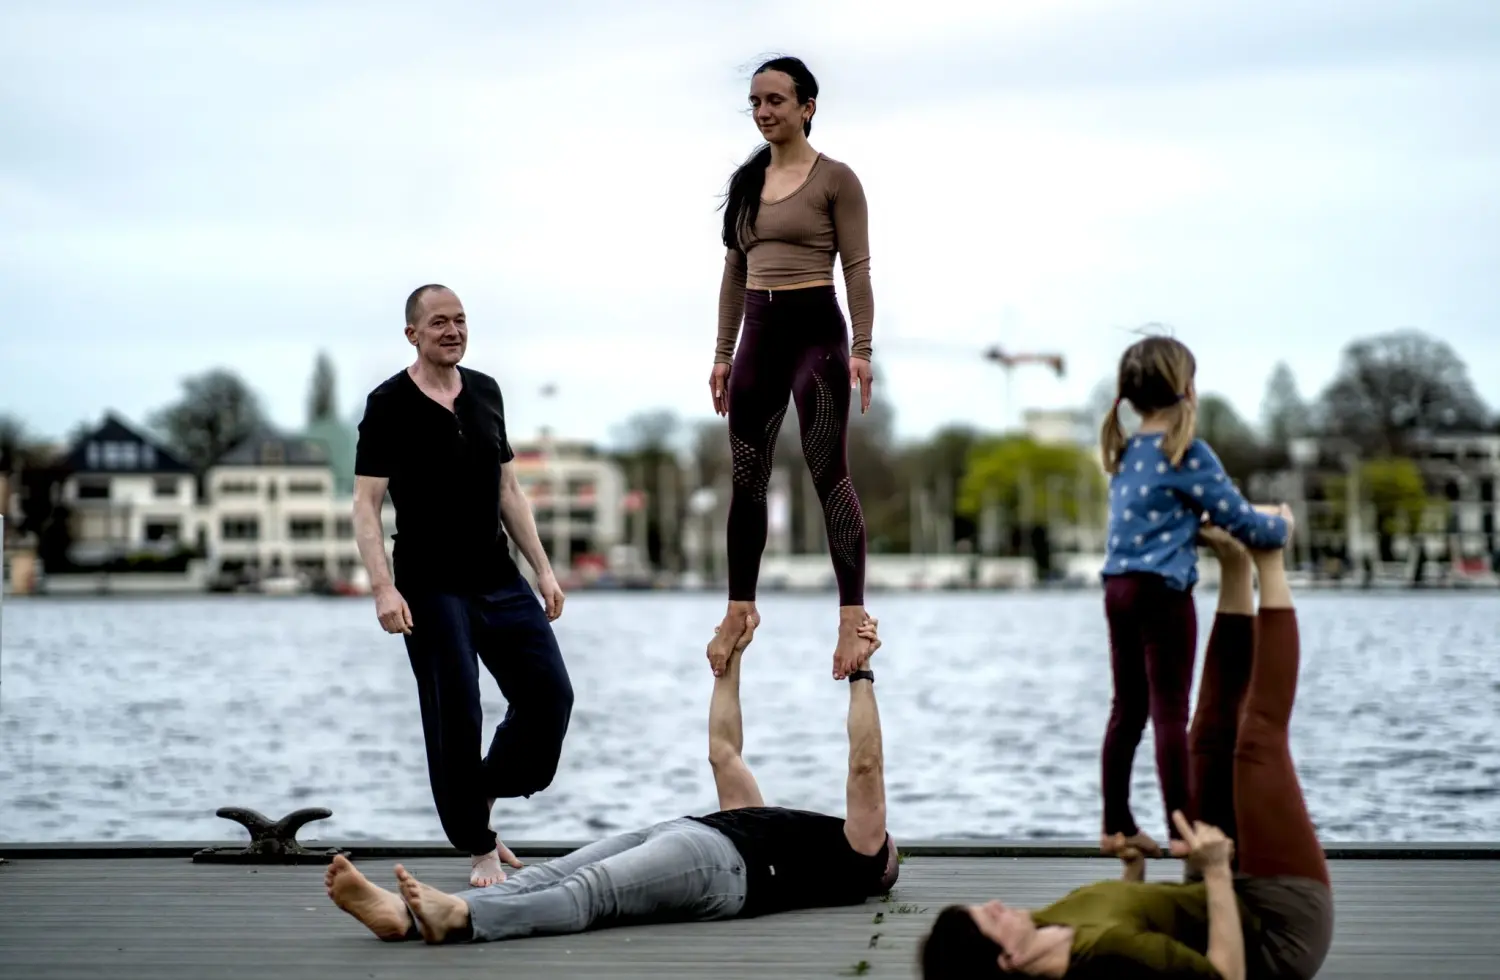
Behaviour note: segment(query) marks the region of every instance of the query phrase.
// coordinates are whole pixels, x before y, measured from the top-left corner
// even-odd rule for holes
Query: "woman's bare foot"
[[[412,920],[400,896],[375,885],[362,875],[344,855],[336,855],[325,872],[325,890],[328,896],[338,907],[358,920],[382,940],[397,941],[406,938]]]
[[[1160,845],[1144,831],[1138,831],[1135,835],[1111,834],[1101,835],[1100,842],[1101,852],[1107,855],[1125,857],[1132,850],[1143,856],[1158,857],[1162,854]]]
[[[838,639],[833,658],[833,677],[837,680],[843,680],[873,653],[871,642],[860,636],[861,626],[870,619],[862,606],[841,606]]]
[[[400,891],[399,901],[403,900],[425,941],[433,944],[443,942],[449,934],[469,924],[468,904],[456,896],[445,894],[420,882],[399,864],[394,868]]]
[[[753,633],[760,623],[754,602],[730,601],[728,610],[720,626],[715,628],[715,636],[707,646],[707,656],[713,676],[722,676],[731,656],[736,652],[742,652],[753,637]]]

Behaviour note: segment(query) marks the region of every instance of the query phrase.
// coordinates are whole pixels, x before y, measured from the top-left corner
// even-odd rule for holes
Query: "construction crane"
[[[1008,352],[997,345],[984,350],[983,357],[987,360],[994,361],[1005,370],[1006,378],[1004,397],[1005,403],[1005,416],[1008,420],[1011,415],[1011,380],[1014,369],[1019,365],[1038,364],[1049,366],[1058,378],[1064,377],[1066,368],[1064,355],[1055,353]]]
[[[1044,364],[1051,367],[1059,378],[1065,376],[1065,356],[1060,354],[1040,353],[1008,353],[998,346],[992,346],[983,352],[985,359],[995,361],[1006,369],[1008,375],[1017,365],[1035,363]]]

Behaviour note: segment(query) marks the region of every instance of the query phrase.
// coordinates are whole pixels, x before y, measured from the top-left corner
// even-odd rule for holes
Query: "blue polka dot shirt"
[[[1161,448],[1162,435],[1138,435],[1128,439],[1119,470],[1110,481],[1109,539],[1103,577],[1129,573],[1158,574],[1169,587],[1186,591],[1198,582],[1196,539],[1202,515],[1254,550],[1284,547],[1288,531],[1284,518],[1255,511],[1234,486],[1214,451],[1201,439],[1193,441],[1178,467],[1173,467]]]

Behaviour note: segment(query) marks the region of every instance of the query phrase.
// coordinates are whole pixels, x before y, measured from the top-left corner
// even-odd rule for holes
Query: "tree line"
[[[947,549],[1032,554],[1045,564],[1053,523],[1085,521],[1103,512],[1103,481],[1092,446],[1042,445],[1022,433],[994,433],[961,423],[943,427],[927,439],[899,442],[894,435],[895,409],[879,386],[868,413],[852,415],[847,451],[852,479],[861,497],[871,553],[898,553]],[[1422,434],[1500,429],[1474,388],[1463,360],[1447,343],[1410,328],[1356,340],[1345,347],[1336,375],[1315,399],[1304,399],[1290,365],[1278,363],[1268,381],[1257,425],[1242,418],[1228,401],[1209,390],[1199,394],[1199,430],[1240,484],[1256,473],[1286,468],[1290,441],[1307,436],[1335,439],[1364,461],[1366,484],[1385,525],[1397,521],[1426,499],[1419,475],[1403,458]],[[644,493],[647,558],[657,568],[677,571],[686,567],[683,530],[694,490],[726,486],[732,468],[723,420],[687,420],[664,410],[631,415],[615,430],[608,454],[622,466],[629,488]],[[178,399],[148,416],[151,432],[200,475],[228,450],[269,423],[260,397],[236,372],[219,367],[184,380]],[[60,462],[13,417],[0,417],[0,473],[28,472],[40,486],[21,488],[28,502],[17,530],[41,533],[57,523],[46,482],[61,478]],[[790,537],[797,551],[823,548],[821,509],[801,482],[805,470],[793,408],[775,447],[775,468],[786,473],[791,486]],[[334,365],[326,354],[316,356],[307,402],[308,423],[338,416]],[[1113,378],[1101,381],[1082,410],[1093,425],[1101,421],[1115,395]],[[1004,517],[986,536],[987,515]]]

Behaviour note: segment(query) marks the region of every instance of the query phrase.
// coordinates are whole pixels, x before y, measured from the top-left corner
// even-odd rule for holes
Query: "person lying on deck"
[[[1190,733],[1193,820],[1179,810],[1172,816],[1183,839],[1172,841],[1172,854],[1188,859],[1188,882],[1145,883],[1143,854],[1133,848],[1123,848],[1124,881],[1104,881],[1079,888],[1039,911],[1010,908],[999,902],[946,907],[936,918],[920,952],[924,977],[960,980],[1016,975],[1039,977],[1196,977],[1230,980],[1311,980],[1321,967],[1333,939],[1333,904],[1327,864],[1304,800],[1289,747],[1288,730],[1299,674],[1299,630],[1280,550],[1251,553],[1224,531],[1205,527],[1200,536],[1218,554],[1221,570],[1218,609],[1208,644],[1197,707]],[[1252,569],[1259,575],[1260,607],[1255,613]],[[1282,506],[1277,512],[1291,526],[1291,512]]]
[[[735,642],[727,667],[715,676],[709,716],[709,757],[717,789],[719,810],[706,815],[684,817],[602,840],[550,861],[526,867],[499,884],[447,894],[422,883],[398,863],[396,892],[376,886],[340,854],[325,873],[326,892],[333,902],[384,940],[422,939],[429,943],[498,941],[536,935],[557,935],[640,922],[720,920],[805,908],[853,905],[889,891],[898,876],[898,853],[887,830],[881,730],[868,658],[880,647],[875,618],[865,618],[858,630],[869,651],[849,678],[847,809],[845,818],[767,805],[742,755],[743,732],[739,692],[740,664],[757,624],[751,619]]]

